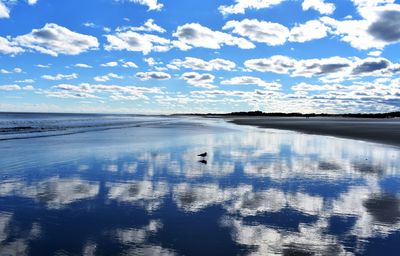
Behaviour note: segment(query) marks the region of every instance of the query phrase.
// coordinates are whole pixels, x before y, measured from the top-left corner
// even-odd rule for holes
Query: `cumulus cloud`
[[[244,62],[245,67],[254,70],[261,72],[271,72],[281,74],[288,74],[295,77],[298,76],[310,78],[313,77],[319,77],[320,80],[327,82],[343,81],[345,79],[367,76],[390,76],[400,71],[398,64],[394,64],[388,60],[383,58],[371,58],[362,59],[355,57],[346,58],[335,56],[335,57],[316,59],[303,59],[297,60],[286,56],[276,55],[269,58],[255,59],[249,59]]]
[[[377,19],[373,22],[372,22],[368,28],[368,33],[378,40],[387,43],[392,43],[400,41],[400,5],[398,5],[397,8],[389,9],[385,9],[379,10]]]
[[[22,80],[18,80],[14,82],[21,83],[33,83],[36,81],[32,79],[24,79]]]
[[[0,91],[10,91],[21,90],[21,87],[19,85],[13,84],[9,84],[11,85],[0,85]]]
[[[0,2],[0,18],[7,18],[11,17],[9,15],[10,12],[7,6],[1,1]]]
[[[133,31],[153,32],[163,33],[167,31],[166,30],[160,26],[156,24],[155,24],[153,19],[148,19],[144,24],[144,25],[137,27],[120,27],[116,29],[117,32],[130,30]]]
[[[148,11],[160,11],[162,9],[163,5],[163,4],[158,2],[158,0],[125,0],[127,1],[135,3],[142,5],[144,5],[148,7]]]
[[[315,59],[311,59],[301,60],[297,61],[293,75],[296,76],[310,77],[315,76],[335,74],[336,75],[342,75],[341,71],[348,70],[351,66],[352,60],[346,58],[338,57],[330,57],[332,58]]]
[[[247,8],[248,9],[255,9],[255,10],[272,7],[272,6],[277,5],[284,1],[285,0],[235,0],[235,4],[229,5],[223,5],[218,8],[220,12],[224,15],[235,14],[244,14]]]
[[[363,4],[358,10],[363,19],[357,20],[348,20],[340,21],[327,17],[320,18],[323,23],[331,28],[333,34],[339,36],[340,40],[347,42],[353,47],[362,50],[367,50],[373,48],[382,49],[387,45],[400,42],[400,5],[394,4],[390,4],[382,6],[368,5],[365,7]]]
[[[100,76],[95,76],[93,79],[98,82],[104,82],[108,81],[112,79],[123,79],[123,76],[118,75],[114,73],[108,73],[108,74]]]
[[[102,67],[116,67],[120,65],[125,68],[136,68],[138,67],[134,62],[130,61],[126,61],[122,59],[118,60],[120,61],[113,61],[101,64],[99,65]]]
[[[395,0],[350,0],[358,7],[364,7],[377,6],[382,5],[391,4],[395,2]]]
[[[284,26],[278,23],[269,22],[265,21],[260,21],[256,19],[246,19],[239,21],[233,20],[229,21],[224,25],[223,30],[232,30],[232,32],[241,36],[246,37],[253,41],[267,44],[273,46],[277,45],[281,45],[285,43],[289,35],[289,30]]]
[[[218,31],[214,31],[197,23],[188,23],[177,28],[175,33],[173,33],[173,36],[178,38],[178,42],[175,43],[176,47],[185,50],[189,49],[192,47],[199,47],[213,49],[220,49],[222,45],[236,46],[242,49],[250,49],[255,48],[255,45],[251,42],[243,38],[236,37],[226,33]]]
[[[327,3],[323,0],[304,0],[302,4],[302,9],[306,11],[310,9],[313,9],[321,13],[322,14],[332,14],[335,10],[336,6],[332,3]]]
[[[50,68],[51,66],[51,64],[37,64],[36,67],[41,68]]]
[[[293,59],[285,56],[280,55],[276,55],[269,58],[251,59],[244,62],[245,67],[249,68],[250,69],[262,72],[270,72],[282,74],[287,74],[292,68],[293,70],[295,63],[296,65],[296,60]]]
[[[74,65],[74,67],[85,68],[91,68],[93,67],[87,64],[82,63],[78,63]]]
[[[8,74],[17,73],[21,73],[24,71],[20,68],[15,68],[11,70],[4,69],[0,69],[0,73],[3,74]]]
[[[163,62],[155,60],[154,58],[150,57],[148,58],[144,58],[143,61],[147,63],[148,66],[153,67],[154,67],[158,65],[162,65],[163,63]]]
[[[104,46],[107,51],[116,50],[124,50],[137,52],[141,52],[146,55],[153,51],[156,52],[164,52],[170,50],[173,46],[170,40],[165,38],[150,34],[141,34],[131,30],[122,32],[118,32],[112,35],[110,34],[105,36],[108,42],[108,44]]]
[[[29,91],[34,90],[34,87],[30,85],[29,85],[22,87],[16,84],[10,84],[6,85],[0,85],[0,91],[17,91],[24,90]]]
[[[259,86],[264,87],[267,89],[274,90],[278,90],[280,89],[282,85],[278,83],[274,82],[270,83],[265,81],[260,78],[251,76],[238,76],[230,79],[221,81],[221,84],[226,85],[255,85]]]
[[[369,56],[378,57],[382,54],[382,51],[372,51],[368,53]]]
[[[47,91],[46,95],[51,97],[72,98],[100,98],[94,94],[101,94],[108,93],[111,99],[116,100],[137,100],[139,99],[148,100],[147,94],[161,94],[163,93],[160,88],[154,87],[146,88],[148,87],[128,86],[110,85],[82,83],[78,85],[64,84],[60,84],[52,87],[58,91]]]
[[[136,73],[136,77],[137,77],[141,80],[148,80],[152,79],[161,80],[167,80],[171,78],[171,75],[167,73],[163,72],[151,71],[153,72],[140,72]]]
[[[42,53],[47,54],[54,56],[58,56],[59,54],[72,55],[77,55],[84,52],[91,50],[97,49],[99,45],[97,38],[87,35],[77,33],[72,31],[67,28],[58,25],[53,23],[47,23],[43,28],[39,29],[33,29],[31,33],[24,35],[16,37],[15,40],[19,45]]]
[[[358,62],[357,63],[352,72],[352,74],[356,75],[365,74],[369,74],[385,70],[392,64],[387,59],[381,58],[368,58]]]
[[[318,91],[335,90],[339,90],[344,89],[347,87],[338,84],[328,85],[323,85],[309,84],[303,82],[291,87],[292,90],[297,91]]]
[[[211,74],[207,73],[202,74],[195,72],[185,72],[187,73],[183,73],[180,78],[184,80],[189,84],[195,87],[211,89],[214,88],[216,88],[216,86],[210,84],[214,82],[215,76]]]
[[[118,66],[118,62],[114,61],[112,61],[110,62],[101,64],[100,66],[105,67],[114,67]]]
[[[65,74],[48,75],[42,75],[41,78],[47,80],[55,81],[62,80],[70,80],[78,78],[78,75],[75,73],[73,73],[71,74],[63,75]]]
[[[302,43],[304,42],[323,38],[327,36],[328,28],[323,23],[318,20],[310,20],[303,24],[298,25],[292,28],[290,31],[289,41],[294,42],[298,42]]]
[[[129,68],[138,68],[138,67],[134,62],[128,61],[127,62],[123,62],[122,65],[122,67]]]
[[[30,5],[34,5],[39,1],[37,0],[28,0],[28,4]]]
[[[10,41],[6,38],[0,36],[0,53],[6,54],[10,54],[12,55],[23,52],[25,51],[20,47],[18,47],[15,43]],[[1,5],[1,1],[0,3]]]
[[[169,67],[175,68],[175,69],[183,67],[184,68],[196,70],[204,70],[208,71],[217,70],[224,70],[229,71],[233,70],[236,66],[237,65],[233,62],[229,60],[218,58],[207,61],[202,59],[191,57],[185,57],[185,59],[184,60],[180,59],[175,59],[170,62]]]

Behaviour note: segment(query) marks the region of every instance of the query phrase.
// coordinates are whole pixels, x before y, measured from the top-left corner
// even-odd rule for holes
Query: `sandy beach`
[[[353,139],[364,140],[374,142],[400,146],[400,119],[378,119],[344,118],[323,118],[319,117],[313,118],[300,118],[278,117],[232,117],[227,120],[231,122],[240,125],[249,125],[267,128],[290,130],[310,134],[314,134],[335,136]]]

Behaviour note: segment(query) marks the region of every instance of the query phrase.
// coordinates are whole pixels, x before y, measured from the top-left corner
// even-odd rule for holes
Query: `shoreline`
[[[285,130],[289,130],[307,134],[311,134],[332,136],[350,139],[362,140],[372,142],[390,145],[400,147],[400,120],[396,119],[376,119],[344,118],[333,118],[329,117],[325,118],[321,117],[313,118],[267,117],[232,117],[228,118],[223,118],[227,121],[239,125],[245,125],[256,126],[262,128],[267,128]]]

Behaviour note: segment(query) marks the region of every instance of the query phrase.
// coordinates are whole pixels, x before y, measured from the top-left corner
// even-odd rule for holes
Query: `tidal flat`
[[[212,119],[180,117],[113,116],[94,115],[40,116],[32,114],[27,116],[3,115],[0,119],[1,134],[0,152],[0,255],[377,255],[384,250],[386,255],[397,255],[400,247],[400,148],[396,146],[343,138],[232,124],[221,119]],[[13,129],[13,127],[32,127],[32,131]],[[204,152],[208,153],[206,158],[197,157]]]

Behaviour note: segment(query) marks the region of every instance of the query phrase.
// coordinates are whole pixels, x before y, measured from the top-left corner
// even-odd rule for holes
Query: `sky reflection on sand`
[[[398,148],[371,143],[328,137],[299,134],[291,132],[232,126],[213,123],[221,128],[216,129],[204,127],[152,128],[134,128],[29,140],[35,147],[26,147],[28,140],[7,141],[0,144],[0,154],[5,157],[0,160],[0,254],[37,255],[73,254],[92,255],[130,255],[139,254],[156,255],[227,254],[264,255],[306,253],[329,255],[371,254],[383,247],[389,248],[386,255],[395,255],[399,246],[396,242],[400,237],[400,152]],[[208,151],[207,164],[199,163],[196,154]],[[25,156],[14,154],[21,151]]]

